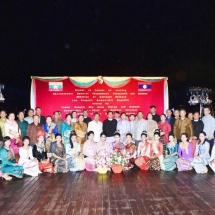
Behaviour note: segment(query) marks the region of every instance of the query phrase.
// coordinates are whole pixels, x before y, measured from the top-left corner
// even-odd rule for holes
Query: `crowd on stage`
[[[215,119],[211,114],[211,110],[209,106],[204,106],[204,115],[201,119],[200,112],[186,113],[186,109],[174,110],[168,109],[165,114],[157,115],[155,106],[151,106],[146,116],[142,111],[128,116],[125,112],[120,113],[117,111],[108,111],[107,118],[101,123],[99,113],[94,113],[92,120],[88,115],[88,110],[83,110],[83,113],[78,115],[76,111],[67,114],[64,120],[60,111],[55,111],[53,115],[43,116],[41,108],[29,109],[25,118],[25,112],[9,113],[2,109],[0,113],[0,178],[7,180],[11,180],[13,175],[14,176],[22,179],[24,174],[30,176],[37,176],[43,172],[56,173],[60,172],[64,173],[70,171],[98,171],[105,167],[109,171],[114,164],[122,165],[123,171],[128,171],[134,167],[144,171],[154,171],[159,170],[168,171],[172,171],[176,169],[179,171],[188,171],[194,169],[198,173],[207,173],[210,167],[215,173],[215,150],[214,143]]]

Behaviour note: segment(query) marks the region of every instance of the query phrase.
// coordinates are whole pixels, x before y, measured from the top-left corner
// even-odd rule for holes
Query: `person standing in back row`
[[[200,118],[200,116],[199,112],[194,112],[193,117],[195,118],[192,121],[193,130],[193,134],[194,136],[192,138],[193,150],[193,154],[194,154],[196,149],[196,145],[199,140],[199,135],[202,131],[203,133],[204,125],[204,124]]]
[[[215,120],[213,116],[211,116],[211,108],[209,106],[205,106],[204,109],[204,118],[203,116],[202,120],[204,124],[204,131],[206,134],[207,139],[210,144],[210,148],[209,153],[211,156],[211,152],[214,144],[214,138],[215,124]]]
[[[43,125],[44,124],[46,123],[46,119],[45,116],[42,116],[41,113],[42,112],[40,107],[36,107],[35,110],[35,116],[36,114],[39,118],[39,123]]]
[[[148,127],[148,123],[147,120],[143,119],[143,112],[141,111],[139,111],[137,115],[137,119],[134,122],[132,130],[132,134],[135,141],[135,144],[138,148],[139,142],[143,141],[141,139],[141,135],[142,131],[146,131]]]
[[[56,111],[53,113],[54,119],[51,121],[56,124],[58,128],[58,133],[62,134],[61,133],[61,126],[63,122],[61,118],[61,112],[60,111]]]
[[[159,121],[160,123],[160,117],[157,113],[156,115],[156,106],[152,105],[151,107],[150,105],[150,111],[152,115],[152,119],[158,123]]]
[[[88,112],[85,108],[83,111],[84,121],[87,125],[88,127],[89,122],[93,121],[92,120],[89,116],[88,118]]]
[[[185,109],[181,109],[180,112],[180,118],[179,118],[175,121],[174,128],[174,134],[179,142],[180,138],[181,140],[181,134],[186,133],[188,137],[188,140],[191,140],[193,136],[193,128],[192,123],[190,119],[186,117],[186,113]]]
[[[108,117],[105,121],[104,119],[103,126],[103,132],[107,135],[106,139],[107,143],[112,144],[110,143],[114,142],[114,133],[116,132],[117,124],[117,120],[115,119],[113,119],[113,113],[112,111],[108,111],[107,115]]]

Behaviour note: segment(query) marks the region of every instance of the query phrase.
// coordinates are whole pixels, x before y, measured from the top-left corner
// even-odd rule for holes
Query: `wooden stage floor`
[[[109,173],[106,175],[100,175],[94,172],[61,173],[55,174],[44,173],[38,177],[30,177],[26,176],[23,180],[13,178],[13,181],[0,181],[0,214],[28,214],[33,215],[54,214],[76,214],[87,215],[117,214],[121,215],[126,214],[131,214],[136,215],[140,214],[149,215],[156,214],[171,215],[176,214],[191,215],[215,215],[215,174],[210,170],[208,174],[197,174],[193,171],[185,172],[165,172],[161,171],[153,172],[145,172],[134,169],[122,174],[115,174]]]

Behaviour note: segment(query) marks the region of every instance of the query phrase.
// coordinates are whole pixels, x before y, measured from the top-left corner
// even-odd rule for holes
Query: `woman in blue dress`
[[[66,121],[64,121],[61,125],[62,141],[64,144],[64,145],[66,149],[66,145],[69,144],[70,144],[70,134],[72,130],[72,115],[70,114],[66,114]]]
[[[194,158],[191,164],[193,168],[194,168],[197,173],[206,173],[208,172],[208,168],[205,166],[209,164],[210,158],[209,152],[210,148],[210,146],[209,142],[206,141],[206,134],[205,132],[201,132],[199,135],[199,141],[196,146],[196,149],[194,154]]]
[[[176,163],[175,163],[178,158],[178,146],[177,142],[176,142],[173,134],[169,134],[169,142],[166,146],[165,154],[165,158],[163,159],[164,169],[166,171],[171,171],[175,169],[176,167]]]
[[[66,144],[66,159],[68,163],[70,172],[71,171],[81,171],[85,169],[85,164],[84,160],[83,155],[81,152],[81,146],[79,142],[77,142],[77,137],[75,132],[73,131],[72,131],[69,138],[70,143],[68,144]]]
[[[3,147],[0,152],[0,156],[2,161],[1,167],[2,166],[1,170],[4,174],[2,177],[6,180],[10,180],[13,178],[8,175],[10,175],[14,176],[18,178],[23,178],[23,170],[24,172],[23,166],[19,166],[17,162],[16,164],[16,160],[12,149],[10,146],[11,144],[11,140],[9,136],[5,136],[3,140]]]

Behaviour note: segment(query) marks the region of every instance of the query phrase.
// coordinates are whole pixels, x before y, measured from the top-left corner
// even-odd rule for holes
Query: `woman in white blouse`
[[[19,154],[19,146],[20,148],[19,143],[21,142],[20,138],[21,136],[21,132],[16,121],[15,120],[15,114],[13,113],[9,113],[8,118],[5,122],[4,126],[4,130],[5,136],[9,136],[11,139],[11,148],[13,149],[14,153],[15,154]]]
[[[20,148],[19,151],[20,158],[18,164],[24,167],[24,174],[32,176],[39,176],[37,175],[42,172],[39,170],[38,161],[37,159],[33,157],[32,151],[32,147],[30,145],[29,147],[30,139],[30,138],[26,136],[23,139],[23,147]]]

